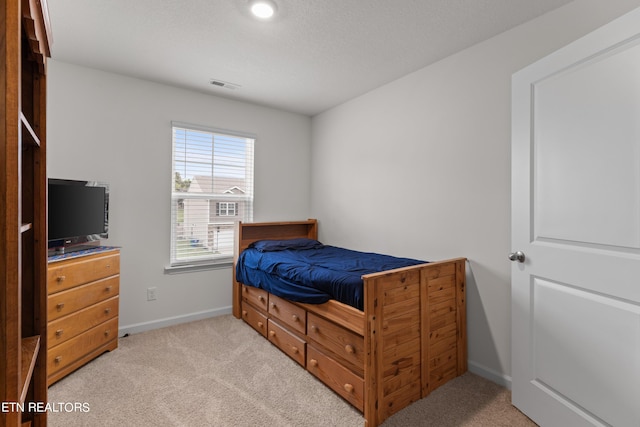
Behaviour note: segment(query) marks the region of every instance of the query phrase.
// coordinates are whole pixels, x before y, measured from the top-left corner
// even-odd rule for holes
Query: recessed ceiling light
[[[260,19],[271,19],[274,15],[276,10],[276,6],[274,2],[270,0],[254,0],[250,2],[250,7],[252,14],[256,17]]]

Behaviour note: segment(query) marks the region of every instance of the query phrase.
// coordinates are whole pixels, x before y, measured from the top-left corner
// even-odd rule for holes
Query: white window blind
[[[173,150],[171,192],[171,251],[170,258],[171,266],[179,266],[185,264],[227,262],[231,260],[234,252],[234,226],[239,221],[250,222],[253,217],[253,192],[254,136],[240,132],[224,131],[186,124],[172,123],[173,135]]]

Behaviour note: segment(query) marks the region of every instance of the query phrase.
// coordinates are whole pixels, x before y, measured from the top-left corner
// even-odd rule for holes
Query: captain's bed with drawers
[[[240,223],[236,229],[236,248],[234,260],[233,315],[242,319],[304,368],[362,412],[368,427],[376,427],[389,417],[467,370],[465,258],[431,262],[354,251],[318,243],[318,225],[316,220],[290,222]]]

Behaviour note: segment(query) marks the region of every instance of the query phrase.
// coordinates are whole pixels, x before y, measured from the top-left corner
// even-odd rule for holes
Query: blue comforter
[[[321,244],[314,240],[294,239],[305,244],[300,245],[294,244],[290,245],[284,241],[277,241],[277,245],[271,245],[272,241],[266,241],[268,246],[261,246],[259,242],[241,253],[236,266],[236,280],[242,283],[264,289],[273,294],[292,301],[318,304],[334,299],[359,309],[363,310],[364,303],[362,275],[397,268],[426,263],[423,261],[378,254],[361,252]]]

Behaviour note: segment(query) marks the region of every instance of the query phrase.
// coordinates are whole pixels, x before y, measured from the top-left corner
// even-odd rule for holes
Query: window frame
[[[255,145],[258,137],[252,133],[199,125],[188,123],[171,121],[171,151],[170,236],[169,261],[165,268],[165,273],[170,274],[218,268],[227,268],[233,264],[233,254],[224,254],[202,257],[192,257],[179,260],[176,252],[178,220],[177,205],[179,199],[204,199],[218,203],[234,204],[234,215],[218,216],[217,208],[214,216],[235,222],[239,221],[248,222],[253,221],[253,208],[255,180]],[[188,192],[183,193],[175,191],[175,182],[176,172],[181,172],[176,169],[176,129],[183,129],[187,131],[210,133],[214,139],[218,135],[247,139],[250,145],[250,149],[244,157],[245,161],[250,162],[250,176],[242,194],[193,193],[188,197],[184,197]],[[212,147],[211,165],[215,164],[214,148]],[[209,220],[206,227],[217,226]],[[235,250],[235,232],[231,242]],[[244,202],[242,209],[238,206],[240,202]],[[191,179],[186,174],[182,179]],[[229,201],[220,201],[225,198],[229,198]],[[243,214],[238,213],[242,210]]]

